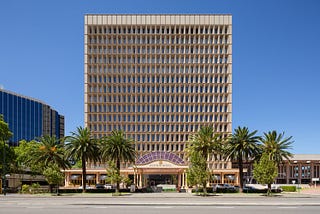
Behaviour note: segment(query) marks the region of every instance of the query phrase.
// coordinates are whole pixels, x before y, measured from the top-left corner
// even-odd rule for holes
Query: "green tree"
[[[42,170],[44,167],[42,162],[36,162],[32,161],[33,158],[31,154],[35,154],[36,152],[39,148],[39,143],[35,141],[32,141],[28,142],[24,140],[20,141],[18,146],[14,147],[14,151],[16,156],[15,163],[16,163],[17,171],[21,172],[27,169],[28,168],[33,175],[40,174],[41,174]]]
[[[269,131],[268,133],[264,133],[264,135],[261,140],[262,145],[262,150],[267,154],[268,154],[270,160],[274,160],[277,165],[278,166],[283,160],[284,159],[288,160],[293,156],[291,152],[287,150],[292,149],[292,145],[294,141],[292,141],[292,136],[284,138],[284,133],[279,134],[275,131]]]
[[[268,190],[267,194],[270,195],[271,191],[271,185],[274,181],[277,176],[277,171],[278,169],[276,163],[272,160],[269,159],[269,155],[267,153],[263,153],[261,159],[260,158],[259,162],[255,162],[254,165],[253,175],[254,177],[259,183],[268,185]]]
[[[14,151],[14,147],[9,147],[9,145],[2,142],[0,142],[0,171],[3,172],[3,168],[4,158],[5,158],[5,164],[6,162],[5,170],[6,174],[10,172],[15,169],[15,156],[16,158]],[[5,152],[5,156],[4,155]]]
[[[64,156],[65,151],[63,145],[61,141],[55,137],[45,136],[38,139],[38,141],[34,141],[28,142],[24,141],[20,141],[19,146],[15,147],[17,168],[22,171],[28,168],[33,175],[42,174],[47,178],[48,172],[52,171],[53,167],[54,169],[58,168],[59,170],[62,169],[70,168],[70,164],[65,155]],[[52,186],[49,182],[50,186],[50,191],[52,190]]]
[[[244,161],[248,161],[252,159],[260,153],[258,142],[260,138],[259,136],[256,136],[257,130],[250,132],[248,128],[246,127],[238,127],[234,132],[230,138],[226,143],[224,151],[226,158],[230,158],[231,160],[235,160],[238,162],[239,168],[240,190],[240,192],[243,192],[243,163]]]
[[[66,152],[68,159],[71,159],[75,161],[81,160],[82,166],[82,182],[83,192],[86,192],[86,161],[90,161],[94,163],[100,161],[100,149],[99,144],[97,139],[93,138],[93,137],[89,129],[87,128],[78,127],[76,132],[71,132],[71,136],[66,137],[67,142],[65,146],[66,148]]]
[[[207,183],[210,178],[210,173],[207,168],[207,162],[199,152],[194,152],[189,156],[190,158],[190,165],[188,171],[187,169],[188,179],[188,185],[197,186],[197,190],[199,185],[203,187],[203,194],[206,195],[207,193],[206,187]]]
[[[7,155],[5,154],[9,154],[10,151],[8,146],[6,145],[6,141],[8,141],[13,134],[12,133],[9,128],[9,126],[4,120],[3,115],[0,114],[0,139],[1,149],[2,153],[0,157],[1,157],[1,160],[7,162],[5,163],[9,163],[6,161],[10,161],[10,157],[9,155],[5,156]],[[3,172],[4,168],[3,165],[1,165],[1,169]]]
[[[124,132],[120,130],[113,130],[110,136],[108,136],[102,140],[101,149],[102,158],[106,160],[112,161],[115,163],[117,176],[120,176],[120,166],[121,162],[128,162],[135,163],[136,153],[133,143],[133,142],[130,138],[126,138]],[[116,193],[119,194],[120,188],[120,183],[118,180],[116,183]]]
[[[7,173],[7,164],[5,163],[11,163],[11,159],[12,159],[10,150],[5,142],[9,140],[12,135],[12,133],[9,128],[9,126],[4,120],[3,115],[0,114],[0,143],[2,146],[2,166],[1,168],[3,179],[5,182],[5,176]],[[4,182],[4,194],[6,194],[6,183]]]
[[[189,172],[192,181],[196,182],[198,185],[202,185],[203,187],[204,194],[206,194],[206,185],[210,177],[208,171],[207,163],[207,159],[210,154],[215,154],[221,153],[222,147],[222,139],[220,134],[214,132],[213,127],[209,126],[205,126],[200,128],[196,134],[190,136],[189,143],[187,150],[187,154],[190,158],[191,166]],[[190,177],[187,178],[190,179]]]
[[[4,120],[3,115],[0,114],[0,141],[3,143],[8,140],[9,140],[12,135],[13,135],[9,128],[9,126]]]
[[[107,175],[106,182],[111,184],[113,185],[119,183],[121,183],[123,180],[123,176],[121,176],[118,172],[118,170],[114,162],[112,161],[108,161],[108,167],[106,171],[107,171]]]
[[[52,194],[52,186],[56,185],[57,194],[58,196],[59,192],[59,185],[63,182],[64,178],[64,173],[60,171],[60,169],[57,165],[53,165],[53,163],[51,166],[46,168],[43,172],[43,176],[44,175],[47,182],[49,183],[50,187],[50,191]]]

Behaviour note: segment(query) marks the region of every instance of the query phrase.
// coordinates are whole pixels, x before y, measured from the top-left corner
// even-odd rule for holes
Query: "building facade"
[[[0,89],[0,114],[4,115],[4,119],[8,124],[10,129],[13,134],[12,138],[9,141],[10,145],[16,146],[22,140],[30,141],[42,136],[48,135],[52,136],[56,136],[58,138],[64,137],[64,116],[60,115],[57,111],[53,110],[50,106],[41,101],[28,97],[11,92],[6,90]]]
[[[85,15],[85,51],[84,55],[85,63],[85,126],[89,128],[97,139],[110,134],[112,130],[123,130],[135,143],[135,148],[138,154],[135,166],[123,165],[122,172],[131,175],[138,186],[157,184],[162,182],[175,183],[179,186],[186,186],[185,170],[188,166],[185,150],[189,135],[197,132],[201,126],[214,126],[215,130],[225,136],[231,133],[232,125],[232,24],[231,15]],[[208,167],[216,172],[220,182],[224,179],[234,183],[236,176],[236,170],[231,170],[231,163],[220,158],[215,159],[213,155],[208,160]],[[96,180],[99,181],[99,174],[94,174]]]
[[[278,176],[276,180],[276,183],[281,184],[311,184],[315,182],[319,185],[320,173],[320,155],[318,154],[296,154],[289,160],[291,161],[284,161],[283,164],[279,165],[278,170]]]

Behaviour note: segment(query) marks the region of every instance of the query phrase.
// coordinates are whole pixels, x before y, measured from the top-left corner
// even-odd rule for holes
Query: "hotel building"
[[[9,144],[13,146],[17,146],[21,140],[31,141],[39,137],[47,135],[51,136],[55,136],[58,138],[64,137],[64,116],[60,115],[57,111],[53,110],[50,106],[39,100],[25,96],[14,93],[6,90],[0,89],[0,114],[3,114],[4,120],[8,123],[10,131],[14,134],[9,140]]]
[[[165,183],[173,184],[185,188],[187,179],[185,171],[188,167],[188,161],[185,154],[185,150],[189,135],[196,133],[201,126],[214,126],[215,130],[225,136],[231,133],[232,129],[232,19],[231,15],[85,15],[84,39],[85,45],[84,53],[85,105],[85,126],[89,128],[97,139],[110,134],[114,130],[123,130],[128,136],[133,139],[138,156],[135,165],[122,165],[121,173],[125,174],[132,178],[138,187]],[[231,169],[232,164],[218,156],[216,160],[213,155],[208,158],[208,165],[214,175],[215,181],[219,182],[237,183],[238,177],[237,169]],[[106,175],[105,166],[89,166],[88,173],[88,179],[95,183],[103,183]],[[67,170],[66,183],[75,183],[75,179],[80,179],[81,170]]]

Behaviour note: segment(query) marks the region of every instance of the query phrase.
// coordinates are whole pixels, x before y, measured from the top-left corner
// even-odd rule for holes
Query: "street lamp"
[[[7,174],[6,167],[7,169],[6,156],[6,142],[7,141],[3,140],[3,153],[2,170],[2,178],[3,190],[3,194],[5,197],[7,190],[7,182],[6,182],[8,177],[10,177],[10,174]]]
[[[6,144],[4,139],[3,141],[3,164],[2,168],[3,178],[3,194],[5,197],[6,193],[6,169],[5,171],[6,167],[6,148],[5,150]]]

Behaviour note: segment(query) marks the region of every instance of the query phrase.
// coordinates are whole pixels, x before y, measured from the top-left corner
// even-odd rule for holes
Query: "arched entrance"
[[[178,156],[172,153],[166,152],[151,152],[142,156],[136,161],[134,181],[138,187],[152,186],[163,185],[173,185],[178,188],[186,188],[187,184],[186,179],[187,179],[185,171],[188,167],[184,161]]]

